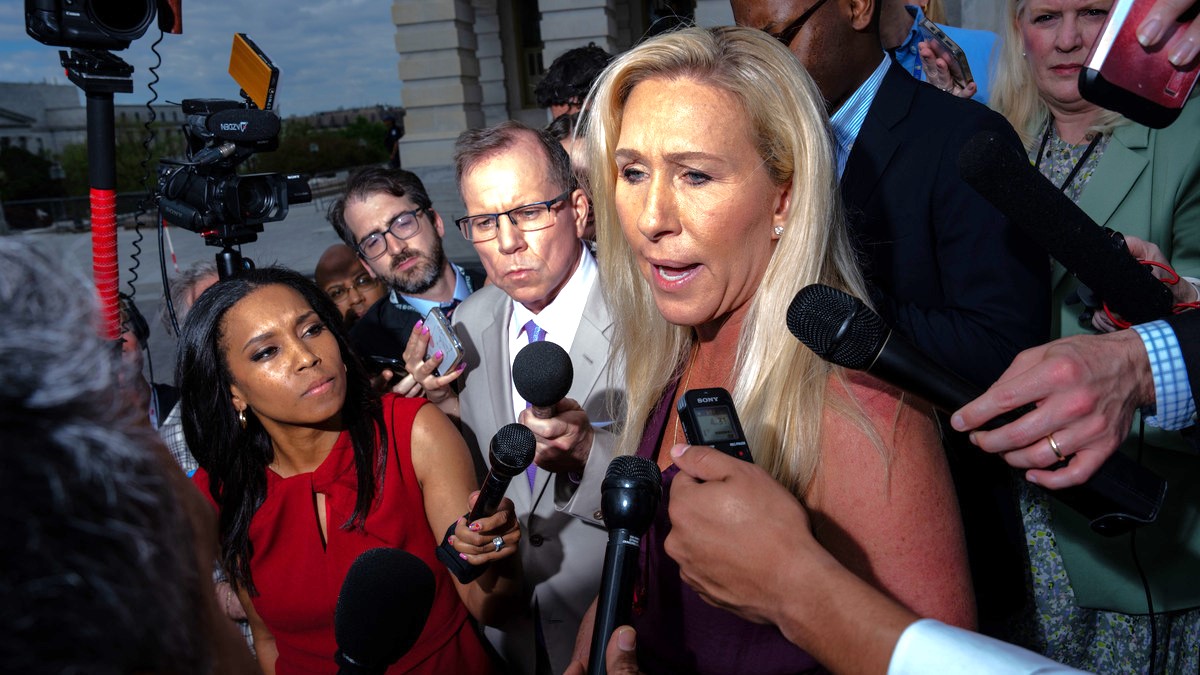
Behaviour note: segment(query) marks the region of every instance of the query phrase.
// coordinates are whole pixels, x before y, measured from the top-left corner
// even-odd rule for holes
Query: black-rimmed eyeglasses
[[[554,223],[552,213],[555,206],[567,199],[572,191],[568,190],[554,198],[549,200],[522,205],[501,213],[472,215],[461,218],[455,221],[466,240],[476,243],[488,241],[497,237],[500,218],[506,215],[515,228],[523,232],[531,232],[547,228]]]
[[[420,228],[420,222],[418,216],[428,210],[425,208],[419,208],[414,210],[400,213],[393,219],[386,230],[372,233],[357,243],[357,248],[360,254],[367,260],[374,260],[387,253],[388,245],[385,236],[390,235],[399,240],[407,240],[416,234]]]
[[[786,47],[790,48],[791,43],[804,25],[820,7],[828,2],[828,0],[819,0],[796,19],[779,32],[775,32],[763,31],[772,37],[778,40]]]

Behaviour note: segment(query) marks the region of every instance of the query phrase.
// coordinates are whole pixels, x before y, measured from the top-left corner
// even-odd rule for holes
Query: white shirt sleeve
[[[933,619],[922,619],[909,626],[902,634],[893,652],[887,675],[911,675],[933,673],[940,675],[974,675],[980,673],[1002,675],[1064,673],[1080,673],[1084,672],[1055,662],[1033,652],[983,635],[947,625]]]

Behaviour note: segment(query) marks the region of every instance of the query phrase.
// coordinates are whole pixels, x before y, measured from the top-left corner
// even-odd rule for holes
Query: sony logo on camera
[[[721,401],[720,397],[700,397],[696,399],[697,403],[705,404],[706,403],[715,403]]]

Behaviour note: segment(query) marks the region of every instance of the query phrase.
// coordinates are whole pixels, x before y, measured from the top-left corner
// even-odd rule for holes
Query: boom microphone
[[[828,286],[813,284],[798,292],[788,308],[787,325],[790,332],[820,357],[840,367],[866,371],[884,381],[920,397],[947,413],[953,412],[982,394],[982,390],[934,361],[887,327],[883,320],[857,298]],[[1085,484],[1048,492],[1086,517],[1095,532],[1107,536],[1123,534],[1136,525],[1154,522],[1162,505],[1167,486],[1162,478],[1120,453],[1114,453]],[[1018,418],[1025,411],[1014,411],[1015,415],[1003,415],[983,426],[988,429]]]
[[[406,551],[392,548],[374,548],[361,553],[351,566],[340,589],[334,617],[334,633],[338,649],[335,655],[339,675],[379,675],[402,657],[414,646],[424,627],[432,607],[435,589],[435,579],[429,567],[416,556]]]
[[[536,446],[536,437],[528,428],[518,423],[510,423],[501,428],[494,436],[489,447],[490,461],[490,468],[482,483],[481,489],[474,505],[466,519],[470,522],[495,514],[512,478],[525,472],[534,459]]]
[[[185,108],[189,128],[199,137],[231,142],[244,147],[252,147],[258,150],[272,149],[276,146],[281,124],[279,117],[272,111],[246,108],[235,102],[216,99],[189,99],[192,105]],[[207,106],[200,115],[191,108]]]
[[[553,406],[566,396],[573,382],[573,367],[569,356],[565,350],[557,344],[547,341],[531,342],[519,351],[513,363],[512,370],[514,384],[519,394],[529,403],[535,416],[544,419],[552,416]]]
[[[1035,169],[1020,151],[991,130],[976,133],[963,147],[958,158],[960,176],[1036,243],[1044,249],[1126,321],[1137,324],[1169,316],[1175,303],[1170,289],[1127,251],[1123,239],[1109,235],[1066,196]]]
[[[649,459],[633,456],[618,456],[611,460],[601,487],[601,506],[605,524],[609,532],[589,659],[588,673],[602,675],[606,673],[605,652],[610,636],[618,626],[629,623],[640,542],[656,514],[661,496],[661,473],[657,465]]]

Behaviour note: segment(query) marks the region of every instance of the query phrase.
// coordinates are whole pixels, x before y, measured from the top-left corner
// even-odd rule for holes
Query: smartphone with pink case
[[[1196,61],[1180,69],[1169,62],[1168,56],[1196,15],[1197,7],[1191,9],[1168,27],[1166,41],[1150,50],[1145,49],[1137,40],[1136,30],[1156,0],[1115,0],[1080,74],[1079,87],[1083,98],[1103,107],[1120,113],[1134,121],[1153,128],[1164,128],[1176,119],[1190,94],[1200,71]]]

